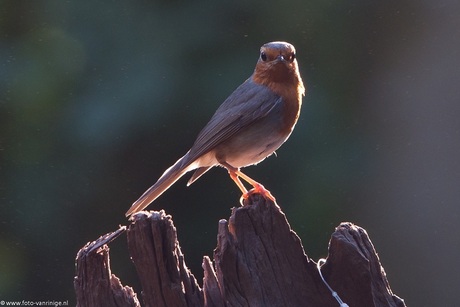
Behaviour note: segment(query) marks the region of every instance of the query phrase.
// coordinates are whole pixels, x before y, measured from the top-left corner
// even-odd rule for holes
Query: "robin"
[[[242,192],[244,200],[252,193],[259,193],[275,202],[275,198],[262,185],[241,172],[240,168],[259,163],[272,154],[288,139],[298,119],[305,90],[299,71],[294,46],[286,42],[274,41],[263,45],[260,49],[260,55],[253,74],[230,95],[217,110],[208,123],[198,135],[191,149],[173,165],[167,169],[154,185],[149,188],[139,199],[134,202],[125,215],[129,216],[144,209],[187,172],[195,170],[187,185],[191,184],[211,168],[215,166],[221,166],[226,168],[230,176]],[[248,192],[240,178],[254,187]]]

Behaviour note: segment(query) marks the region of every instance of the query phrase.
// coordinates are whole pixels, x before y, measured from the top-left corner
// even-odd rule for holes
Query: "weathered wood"
[[[394,306],[401,307],[405,306],[404,301],[394,294],[391,289],[384,270],[372,243],[369,238],[367,232],[362,228],[347,222],[340,224],[334,232],[330,241],[328,257],[326,262],[322,267],[322,271],[331,287],[340,294],[342,299],[350,306]]]
[[[176,230],[173,224],[171,217],[163,211],[157,212],[144,212],[134,215],[131,223],[128,229],[128,246],[132,260],[134,264],[143,289],[142,293],[145,306],[159,307],[166,306],[203,306],[203,294],[195,278],[187,268],[184,261],[177,238]]]
[[[218,244],[214,254],[218,281],[224,300],[231,306],[338,306],[320,280],[314,263],[305,255],[299,238],[290,228],[285,216],[276,204],[255,194],[249,201],[250,205],[234,209],[229,222],[220,221],[218,232]]]
[[[171,217],[163,212],[144,212],[134,215],[128,230],[128,248],[142,286],[142,296],[145,306],[204,306],[208,307],[259,306],[290,306],[337,307],[338,303],[323,282],[318,272],[316,263],[305,254],[300,239],[291,228],[284,214],[276,204],[254,193],[242,207],[234,208],[229,221],[223,220],[219,222],[217,241],[213,262],[207,255],[203,260],[204,277],[202,290],[186,266]],[[365,230],[350,223],[342,223],[334,232],[329,244],[329,255],[321,270],[324,277],[345,303],[352,307],[405,307],[404,301],[392,293],[383,268],[372,244]],[[79,286],[85,285],[84,275],[79,275]],[[76,296],[80,306],[96,306],[86,304]],[[99,269],[100,264],[94,264],[95,268],[85,267],[89,271]],[[95,259],[101,262],[105,259]],[[93,282],[92,287],[97,289]]]
[[[214,268],[212,262],[208,256],[204,256],[203,262],[202,266],[204,271],[203,284],[203,289],[205,289],[204,294],[204,306],[222,307],[226,306],[222,295]]]
[[[78,307],[93,306],[140,306],[139,302],[132,288],[127,286],[123,287],[118,277],[111,273],[110,264],[108,243],[112,241],[126,230],[126,227],[122,227],[116,231],[100,237],[95,241],[87,243],[78,253],[76,259],[76,275],[74,279],[74,285]]]
[[[333,299],[330,292],[321,280],[315,263],[305,255],[300,239],[291,229],[285,216],[276,204],[254,194],[247,205],[233,210],[229,223],[221,220],[218,232],[218,244],[214,254],[218,281],[223,300],[231,306],[338,306],[337,300]],[[323,275],[342,300],[350,306],[376,307],[385,306],[405,306],[403,301],[392,293],[376,252],[365,230],[350,223],[342,223],[333,234],[330,242],[328,259],[322,268]]]

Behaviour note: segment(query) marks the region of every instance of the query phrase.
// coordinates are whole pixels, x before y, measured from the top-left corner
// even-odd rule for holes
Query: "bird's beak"
[[[277,58],[279,61],[284,62],[285,60],[284,56],[282,55],[278,55]]]

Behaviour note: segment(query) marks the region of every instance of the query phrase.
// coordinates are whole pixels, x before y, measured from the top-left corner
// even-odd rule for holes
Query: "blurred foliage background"
[[[272,191],[304,245],[307,254],[315,260],[327,255],[327,241],[340,221],[350,221],[366,228],[379,254],[394,292],[410,306],[454,306],[460,283],[459,199],[460,195],[460,3],[456,1],[354,1],[34,1],[2,0],[0,10],[0,300],[75,300],[73,290],[74,261],[78,248],[125,223],[124,212],[166,169],[189,149],[195,137],[223,100],[252,73],[262,43],[283,39],[296,45],[300,69],[308,89],[299,123],[289,141],[272,157],[245,171]],[[229,216],[231,207],[238,204],[240,193],[223,169],[214,169],[187,189],[183,178],[148,209],[164,209],[173,216],[187,264],[201,283],[201,256],[211,255],[215,245],[218,220]],[[140,290],[123,236],[110,245],[113,272],[140,294]]]

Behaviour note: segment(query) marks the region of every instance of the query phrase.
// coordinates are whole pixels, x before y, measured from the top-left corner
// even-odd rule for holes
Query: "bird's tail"
[[[148,206],[152,202],[157,198],[173,184],[187,172],[192,169],[191,164],[188,160],[187,154],[177,161],[174,165],[167,169],[154,185],[149,188],[139,199],[134,202],[130,208],[126,213],[126,216],[129,216],[137,212],[142,210]]]

